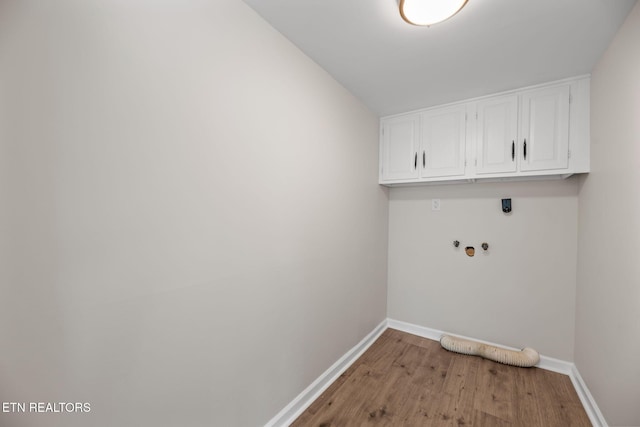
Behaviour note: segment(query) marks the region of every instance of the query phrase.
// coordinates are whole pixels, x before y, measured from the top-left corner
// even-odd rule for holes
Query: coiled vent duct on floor
[[[525,348],[520,351],[509,350],[482,343],[447,335],[443,335],[440,340],[441,346],[447,350],[463,354],[480,356],[493,361],[509,365],[521,367],[531,367],[535,365],[539,362],[540,358],[537,351],[529,347]]]

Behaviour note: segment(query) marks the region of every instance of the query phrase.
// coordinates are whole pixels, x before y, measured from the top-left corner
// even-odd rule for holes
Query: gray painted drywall
[[[579,224],[575,363],[610,426],[640,426],[640,363],[640,266],[638,255],[640,244],[640,115],[640,4],[637,4],[592,73],[591,90],[591,173],[581,181],[579,192]]]
[[[0,317],[0,399],[4,402],[90,402],[90,414],[0,414],[0,424],[15,426],[252,426],[264,424],[386,317],[387,191],[377,185],[378,118],[241,1],[124,1],[70,0],[46,1],[3,1],[0,26],[0,125],[2,139]]]
[[[393,188],[390,193],[389,224],[389,254],[388,313],[390,318],[517,348],[532,347],[544,355],[564,360],[572,360],[574,331],[577,221],[577,182],[575,177],[564,181],[470,184],[401,188]],[[513,211],[505,215],[501,208],[501,198],[511,198]],[[464,253],[465,246],[475,246],[475,256],[471,258]],[[440,199],[440,211],[432,211],[431,199]],[[486,254],[480,247],[484,241],[490,245]],[[455,239],[461,242],[457,250],[452,243]]]

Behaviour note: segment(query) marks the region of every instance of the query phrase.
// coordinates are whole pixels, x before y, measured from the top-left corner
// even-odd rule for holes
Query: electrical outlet
[[[440,211],[441,203],[440,204],[440,199],[432,199],[432,211]]]

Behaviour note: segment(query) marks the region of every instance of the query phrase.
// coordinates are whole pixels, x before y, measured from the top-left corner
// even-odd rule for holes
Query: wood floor
[[[477,357],[448,352],[437,342],[388,328],[375,343],[291,425],[296,427],[307,426],[327,427],[332,426],[485,426],[489,427],[512,426],[536,426],[547,427],[592,426],[568,376],[536,368],[520,368],[504,365]]]

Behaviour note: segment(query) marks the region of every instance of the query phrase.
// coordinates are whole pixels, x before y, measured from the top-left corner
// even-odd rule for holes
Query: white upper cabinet
[[[569,142],[569,122],[570,86],[567,84],[558,86],[524,92],[521,96],[521,115],[520,119],[521,127],[520,136],[522,147],[521,171],[536,171],[558,169],[564,169],[568,168]]]
[[[465,140],[466,124],[465,115],[466,109],[464,105],[451,107],[433,109],[420,113],[404,115],[382,120],[381,124],[380,167],[381,182],[391,182],[412,180],[416,181],[427,178],[437,178],[463,176],[465,172]]]
[[[581,77],[553,83],[418,111],[408,114],[381,118],[380,183],[388,185],[419,183],[488,180],[551,178],[565,178],[575,173],[589,172],[589,77]]]
[[[499,173],[511,173],[517,171],[517,161],[516,142],[518,138],[517,130],[518,118],[518,97],[514,95],[507,95],[483,100],[477,103],[477,130],[476,135],[477,159],[476,174]]]
[[[421,177],[442,177],[463,176],[465,172],[465,160],[466,108],[463,104],[456,106],[429,110],[422,114],[422,123],[421,152],[419,156],[421,163]]]

